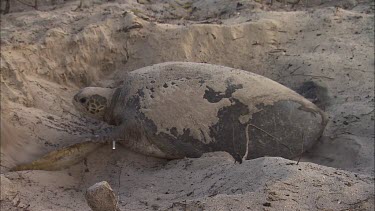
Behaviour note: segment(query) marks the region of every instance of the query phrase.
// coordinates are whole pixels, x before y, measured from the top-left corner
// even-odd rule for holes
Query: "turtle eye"
[[[86,103],[87,99],[88,98],[83,97],[85,98],[81,98],[80,101],[79,99],[80,103]]]

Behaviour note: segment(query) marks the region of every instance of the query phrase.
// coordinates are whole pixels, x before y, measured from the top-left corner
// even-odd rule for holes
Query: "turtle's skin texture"
[[[254,73],[222,66],[208,64],[184,62],[168,62],[142,68],[128,73],[122,86],[116,89],[88,87],[81,90],[74,98],[73,102],[79,110],[117,127],[109,136],[132,150],[146,155],[170,159],[188,157],[200,157],[204,152],[221,151],[226,151],[236,158],[249,159],[265,156],[278,156],[286,158],[293,158],[310,148],[321,136],[327,122],[326,115],[317,106],[290,89],[276,82]],[[95,99],[95,106],[89,106],[91,99]]]

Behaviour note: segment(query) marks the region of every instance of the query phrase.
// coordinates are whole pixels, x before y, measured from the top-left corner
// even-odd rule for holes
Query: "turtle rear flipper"
[[[41,158],[32,162],[33,163],[19,165],[11,169],[11,171],[34,170],[59,170],[73,165],[79,162],[85,158],[88,154],[92,152],[96,149],[103,145],[103,143],[97,143],[90,141],[80,143],[69,146],[59,150],[53,151],[47,154]]]

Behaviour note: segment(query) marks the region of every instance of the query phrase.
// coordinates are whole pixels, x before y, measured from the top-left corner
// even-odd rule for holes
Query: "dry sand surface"
[[[84,197],[87,187],[104,180],[111,185],[118,197],[121,210],[374,210],[374,2],[370,0],[292,1],[266,1],[236,0],[115,0],[111,1],[85,0],[79,9],[79,1],[40,0],[38,10],[12,1],[9,13],[1,17],[1,210],[90,210]],[[300,163],[286,159],[266,157],[235,164],[232,158],[224,153],[210,153],[199,158],[168,161],[140,155],[120,147],[113,151],[108,145],[96,150],[77,164],[58,171],[46,171],[36,170],[9,172],[9,168],[32,161],[48,153],[90,137],[109,125],[86,117],[75,110],[70,100],[78,89],[87,86],[115,87],[121,83],[127,72],[146,66],[167,61],[188,61],[218,64],[250,71],[268,77],[297,91],[326,111],[330,119],[323,136],[313,148],[303,155]]]

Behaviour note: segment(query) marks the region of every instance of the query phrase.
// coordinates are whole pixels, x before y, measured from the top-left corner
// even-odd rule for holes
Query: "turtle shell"
[[[161,150],[169,158],[192,157],[200,157],[202,153],[216,151],[225,151],[236,157],[250,159],[265,156],[278,156],[288,158],[292,158],[311,147],[322,134],[326,124],[325,114],[315,105],[292,90],[278,83],[267,78],[247,71],[221,66],[208,64],[184,62],[169,62],[146,67],[130,72],[127,76],[122,87],[116,93],[115,101],[112,105],[112,112],[108,118],[111,123],[121,125],[123,136],[133,146],[146,140]],[[137,151],[143,151],[138,147]]]

